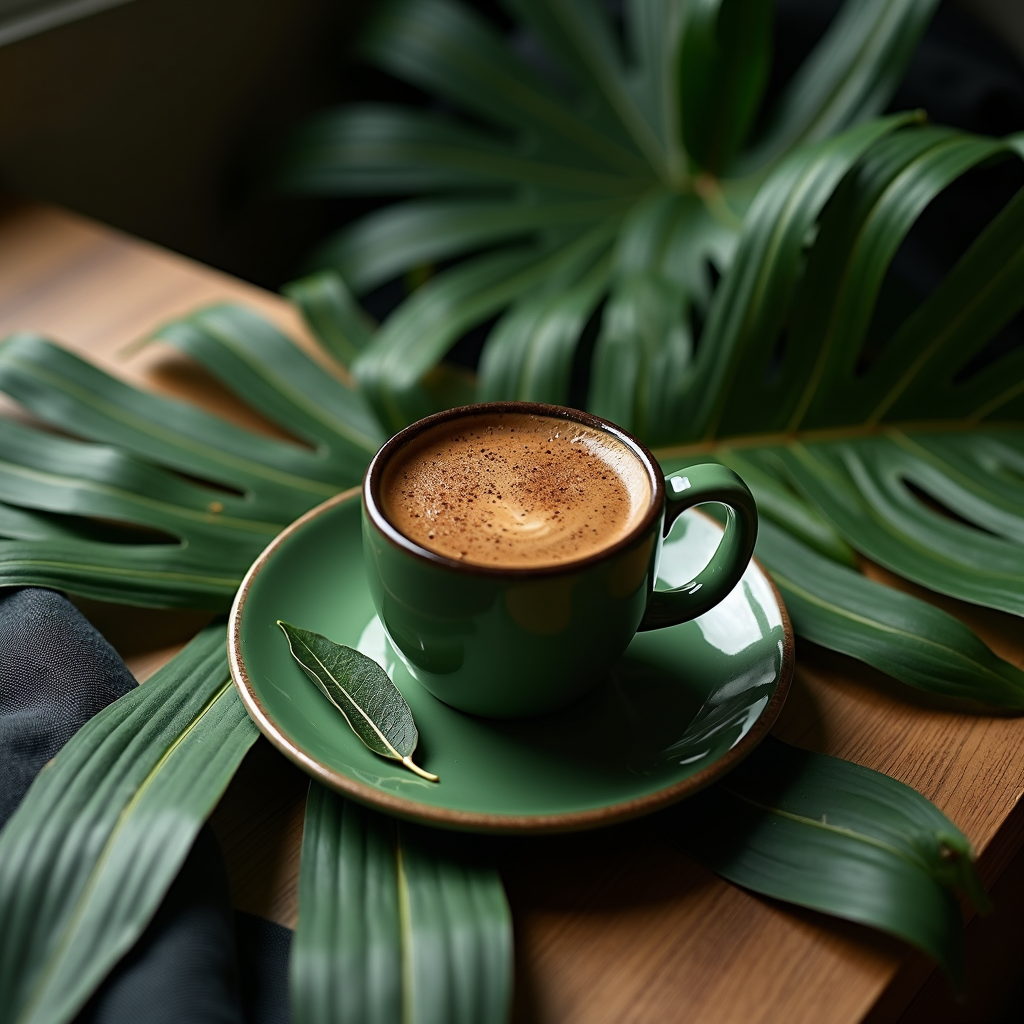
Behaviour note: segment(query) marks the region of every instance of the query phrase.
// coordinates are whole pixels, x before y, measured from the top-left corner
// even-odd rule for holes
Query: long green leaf
[[[756,554],[764,562],[782,593],[795,628],[802,637],[861,660],[907,684],[929,692],[1012,708],[1024,708],[1024,671],[996,656],[969,628],[953,616],[917,598],[869,580],[857,572],[822,557],[769,522],[761,521]]]
[[[611,197],[633,194],[651,181],[647,176],[636,178],[555,157],[523,155],[515,146],[442,117],[396,107],[365,105],[324,114],[304,127],[295,139],[286,164],[279,173],[280,187],[296,193],[327,194],[340,191],[376,195],[400,194],[441,190],[529,186]]]
[[[963,923],[954,891],[962,892],[982,910],[988,902],[973,865],[974,856],[968,840],[933,804],[911,788],[880,773],[822,754],[813,754],[769,738],[741,767],[664,818],[668,831],[690,855],[727,879],[756,892],[865,924],[894,935],[923,950],[939,962],[959,988],[963,982]]]
[[[773,4],[768,0],[692,0],[685,6],[681,53],[679,57],[682,129],[686,150],[696,165],[711,173],[719,173],[728,165],[744,141],[758,108],[769,71]]]
[[[628,53],[635,58],[626,71],[626,84],[636,98],[638,107],[647,117],[664,152],[667,179],[672,182],[684,182],[687,177],[687,160],[682,141],[678,71],[685,6],[673,0],[631,0],[624,5],[623,17]]]
[[[602,116],[601,109],[593,104],[569,104],[511,51],[491,24],[467,6],[447,0],[393,0],[383,6],[363,38],[362,49],[374,63],[419,87],[440,96],[491,123],[523,132],[546,152],[586,165],[600,164],[633,177],[652,177],[641,156],[626,142],[614,121]]]
[[[265,320],[244,307],[228,304],[204,308],[191,316],[163,326],[153,336],[175,345],[195,358],[252,405],[280,425],[318,446],[320,456],[338,477],[358,480],[367,462],[386,439],[362,394],[338,380],[297,348],[292,341]]]
[[[291,972],[293,1013],[297,1024],[499,1024],[508,1018],[512,986],[511,918],[499,878],[493,870],[478,865],[465,855],[465,846],[430,831],[394,821],[345,800],[314,782],[307,798],[299,892],[299,922],[293,946]]]
[[[343,365],[347,366],[358,353],[371,342],[372,330],[368,317],[361,311],[344,278],[332,270],[325,270],[284,286],[283,292],[300,309],[307,325],[326,350]]]
[[[66,591],[98,600],[150,607],[194,608],[227,611],[252,558],[247,555],[225,566],[225,551],[213,545],[199,550],[162,545],[148,545],[34,538],[29,540],[0,541],[0,586],[37,586]],[[227,554],[234,557],[239,549],[234,546]]]
[[[543,241],[560,230],[574,232],[623,213],[628,200],[568,201],[526,200],[519,202],[454,199],[433,199],[393,205],[361,219],[319,249],[313,261],[335,267],[356,291],[364,292],[413,267],[467,253],[497,243],[533,237]]]
[[[37,512],[0,503],[0,538],[19,540],[73,541],[90,540],[96,541],[107,539],[121,532],[114,528],[110,528],[105,524],[53,514]]]
[[[185,858],[202,824],[258,734],[229,680],[223,627],[211,627],[143,686],[103,710],[80,731],[40,775],[0,836],[0,913],[6,939],[0,946],[0,1017],[11,1024],[58,1024],[71,1020],[112,967],[142,933]]]

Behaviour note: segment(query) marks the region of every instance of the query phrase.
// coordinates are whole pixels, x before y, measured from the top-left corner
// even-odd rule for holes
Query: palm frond
[[[622,221],[624,210],[657,197],[682,199],[688,225],[673,238],[673,265],[694,267],[687,276],[693,286],[708,257],[723,271],[748,204],[766,172],[799,145],[820,140],[878,113],[893,93],[937,0],[847,0],[826,36],[800,69],[757,141],[749,137],[765,84],[771,44],[769,0],[703,0],[685,5],[669,0],[631,0],[624,5],[620,34],[605,6],[592,0],[508,0],[509,11],[522,23],[520,33],[503,37],[491,22],[458,0],[393,0],[380,6],[362,42],[362,54],[378,67],[442,99],[451,115],[383,105],[349,106],[317,116],[296,134],[282,162],[277,181],[287,191],[316,194],[410,195],[457,191],[459,195],[373,213],[321,247],[315,264],[336,269],[359,292],[422,262],[466,256],[484,246],[545,239],[562,224],[583,226]],[[714,245],[694,221],[716,225]]]

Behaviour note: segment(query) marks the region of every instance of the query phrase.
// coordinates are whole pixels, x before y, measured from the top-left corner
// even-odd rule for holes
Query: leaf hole
[[[245,498],[247,492],[224,483],[197,476],[173,469],[166,469],[170,474],[187,483],[216,493],[238,498]]]
[[[790,330],[788,326],[784,326],[777,336],[774,347],[765,365],[764,384],[770,386],[777,382],[783,371],[787,351],[789,347]]]
[[[585,409],[590,386],[593,358],[607,296],[597,303],[581,333],[574,355],[570,376],[568,402],[571,407]]]
[[[90,518],[84,518],[97,532],[97,538],[108,542],[130,546],[151,545],[181,546],[182,542],[177,536],[149,526],[102,518]]]
[[[182,542],[178,537],[158,529],[111,519],[63,514],[43,510],[31,509],[32,515],[37,519],[50,523],[64,531],[70,532],[76,539],[88,542],[115,544],[129,546],[154,545],[180,546]],[[10,536],[0,529],[0,537]]]
[[[905,488],[924,506],[947,519],[986,535],[996,537],[995,533],[976,523],[965,518],[934,497],[912,481],[904,477],[902,481]]]
[[[964,383],[1012,353],[1024,349],[1024,308],[1009,321],[970,358],[962,365],[952,379],[955,384]]]
[[[688,303],[688,313],[693,343],[693,354],[696,355],[699,349],[710,303],[710,299],[706,304],[696,301]],[[705,260],[704,264],[708,283],[708,296],[713,296],[721,278],[721,274],[715,264],[709,260]]]

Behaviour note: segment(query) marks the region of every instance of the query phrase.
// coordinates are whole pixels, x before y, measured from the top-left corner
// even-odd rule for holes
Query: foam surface
[[[589,556],[623,538],[639,523],[653,499],[645,467],[631,449],[613,436],[563,419],[518,414],[494,414],[451,421],[410,442],[385,468],[380,491],[384,514],[399,531],[426,549],[473,564],[518,567],[549,565]]]

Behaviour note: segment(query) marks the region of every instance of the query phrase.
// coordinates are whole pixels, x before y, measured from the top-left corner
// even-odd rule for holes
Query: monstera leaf
[[[666,337],[659,359],[678,369],[690,351],[689,312],[706,313],[714,276],[730,266],[747,211],[760,184],[789,152],[879,114],[893,93],[937,0],[849,0],[781,96],[757,135],[752,131],[769,73],[773,0],[630,0],[617,20],[601,0],[505,0],[518,28],[508,34],[458,0],[398,0],[381,5],[362,42],[362,55],[384,71],[438,98],[449,113],[386,105],[351,105],[321,115],[298,132],[278,174],[282,187],[296,194],[417,195],[365,217],[325,244],[313,262],[337,270],[349,289],[360,295],[414,267],[475,256],[441,272],[385,323],[374,344],[357,355],[351,368],[390,431],[431,410],[421,379],[463,332],[500,314],[481,364],[481,397],[520,393],[547,400],[565,396],[576,342],[606,298],[601,339]],[[630,326],[640,306],[645,322]]]

